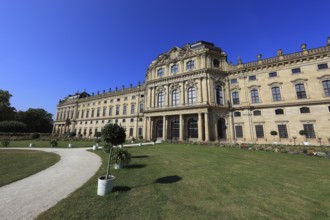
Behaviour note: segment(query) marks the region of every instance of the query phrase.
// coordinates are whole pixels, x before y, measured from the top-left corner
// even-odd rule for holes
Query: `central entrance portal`
[[[158,120],[156,124],[156,138],[162,138],[163,136],[163,120]]]
[[[218,133],[218,139],[227,139],[226,134],[226,123],[224,118],[220,118],[220,120],[219,118],[217,123]]]

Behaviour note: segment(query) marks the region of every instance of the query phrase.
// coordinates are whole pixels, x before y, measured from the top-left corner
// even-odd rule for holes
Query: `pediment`
[[[197,55],[196,51],[192,50],[189,45],[187,45],[182,48],[176,47],[174,47],[169,51],[165,53],[159,55],[157,59],[151,64],[155,66],[156,66],[164,64],[172,63],[192,56]]]

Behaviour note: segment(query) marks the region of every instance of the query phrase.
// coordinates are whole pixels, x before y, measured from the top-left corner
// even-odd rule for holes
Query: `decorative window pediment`
[[[251,85],[247,87],[250,89],[254,89],[254,88],[258,89],[262,86],[258,85]]]
[[[180,92],[181,91],[180,87],[182,87],[177,83],[173,84],[170,86],[170,91],[177,90]]]
[[[166,94],[166,88],[165,90],[164,86],[158,86],[156,90],[156,92],[157,94],[161,92],[165,92],[163,93]]]
[[[197,90],[198,89],[197,84],[194,80],[190,79],[192,80],[187,81],[185,85],[186,86],[186,90],[187,90],[191,87],[193,87]]]
[[[308,82],[308,79],[300,78],[298,79],[297,79],[290,81],[294,84],[301,83],[304,84],[307,80]]]
[[[283,84],[282,82],[273,82],[269,84],[268,85],[272,87],[275,86],[279,86]]]
[[[330,75],[324,75],[316,78],[320,80],[322,81],[325,80],[330,80]]]

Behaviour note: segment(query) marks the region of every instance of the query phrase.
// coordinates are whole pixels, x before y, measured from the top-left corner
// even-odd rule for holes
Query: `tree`
[[[126,132],[124,128],[116,124],[109,124],[105,125],[101,132],[102,136],[102,138],[106,144],[106,145],[109,149],[109,157],[107,167],[106,179],[108,179],[108,178],[110,174],[110,163],[112,155],[112,149],[114,145],[120,145],[125,142],[126,136]]]
[[[0,132],[25,132],[27,128],[26,124],[23,123],[19,121],[1,121],[0,124]]]
[[[5,91],[0,89],[0,121],[7,121],[14,120],[15,118],[16,110],[15,108],[10,106],[10,98],[13,96],[7,91]]]
[[[274,135],[274,139],[275,141],[275,136],[279,133],[276,131],[271,131],[270,133],[273,137]]]
[[[307,143],[307,135],[306,137],[307,133],[305,130],[300,130],[299,133],[301,136],[305,136],[305,139]]]
[[[20,111],[17,113],[17,117],[16,117],[18,121],[21,121],[26,124],[29,132],[34,132],[47,133],[51,132],[53,127],[53,123],[52,114],[47,112],[43,109],[35,109],[29,108],[26,112]]]

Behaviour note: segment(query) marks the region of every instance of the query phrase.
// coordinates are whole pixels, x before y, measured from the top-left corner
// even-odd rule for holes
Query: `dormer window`
[[[163,77],[164,75],[164,68],[159,68],[161,69],[158,69],[157,73],[158,77]]]
[[[186,65],[186,69],[189,70],[193,70],[194,68],[194,62],[195,61],[191,60],[187,62]]]
[[[213,59],[213,67],[215,68],[219,68],[220,64],[219,60],[217,59]]]
[[[171,73],[174,74],[178,73],[178,65],[174,64],[176,65],[171,66]]]

